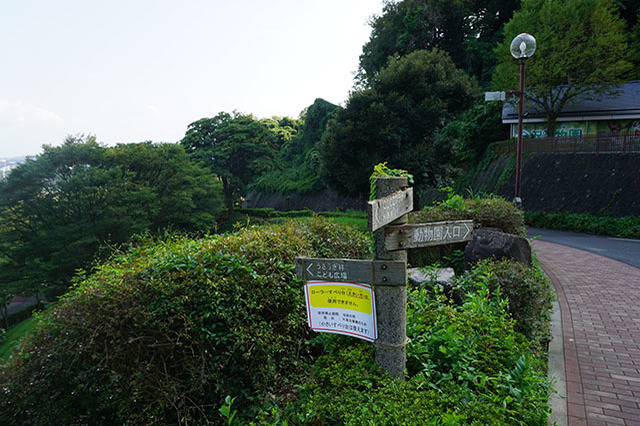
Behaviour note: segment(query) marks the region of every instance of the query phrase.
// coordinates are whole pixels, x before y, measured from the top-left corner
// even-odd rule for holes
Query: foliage
[[[549,409],[547,401],[550,388],[542,365],[531,353],[526,339],[515,331],[506,311],[506,301],[500,298],[499,291],[491,295],[486,288],[470,294],[466,303],[457,309],[440,296],[434,298],[427,289],[410,289],[408,296],[407,331],[410,342],[408,349],[408,365],[409,379],[405,382],[392,379],[374,364],[372,345],[358,342],[345,343],[339,338],[332,339],[334,351],[321,357],[314,366],[312,379],[301,388],[299,401],[278,410],[278,414],[294,424],[367,424],[492,425],[521,424],[546,425]]]
[[[512,39],[519,33],[528,32],[537,39],[537,52],[526,62],[526,101],[543,111],[547,118],[547,135],[554,136],[558,116],[563,109],[578,98],[595,99],[614,92],[610,90],[629,76],[631,65],[625,58],[628,48],[624,22],[619,17],[613,0],[523,0],[521,8],[504,27],[504,41],[495,49],[499,62],[494,75],[493,84],[497,90],[518,89],[518,62],[511,56],[509,48]]]
[[[399,169],[391,169],[386,166],[386,162],[380,163],[374,166],[373,171],[369,179],[370,185],[369,200],[374,200],[377,198],[376,191],[376,181],[378,178],[391,177],[408,177],[408,183],[412,184],[414,183],[413,176],[405,170]]]
[[[184,231],[206,231],[215,227],[215,219],[222,206],[219,186],[204,169],[192,164],[182,148],[173,144],[156,144],[146,143],[121,145],[111,148],[102,147],[91,137],[68,137],[62,146],[56,147],[45,146],[42,154],[19,165],[0,185],[0,288],[14,287],[16,293],[36,294],[41,285],[54,285],[67,286],[78,268],[88,269],[96,258],[109,250],[98,251],[102,245],[116,246],[129,241],[132,235],[160,231],[168,227]]]
[[[548,229],[558,229],[562,230],[614,236],[619,237],[640,239],[640,216],[615,217],[607,216],[598,216],[588,213],[581,213],[559,212],[555,213],[533,212],[525,212],[525,218],[527,226]]]
[[[222,182],[225,204],[228,211],[232,212],[240,197],[246,194],[247,187],[256,176],[272,168],[272,163],[280,144],[286,143],[270,127],[273,123],[257,121],[252,115],[244,115],[237,112],[232,114],[221,112],[213,118],[203,118],[190,124],[181,144],[190,155],[199,163],[209,168]]]
[[[555,294],[549,282],[540,268],[534,265],[530,267],[511,260],[506,259],[501,261],[486,260],[482,261],[462,277],[458,277],[454,285],[467,292],[476,291],[479,283],[492,292],[500,291],[508,302],[508,311],[515,322],[515,330],[522,334],[530,341],[536,344],[541,348],[545,348],[550,338],[549,331],[550,315]]]
[[[409,223],[418,223],[457,220],[474,220],[474,228],[490,227],[499,229],[504,232],[522,236],[526,236],[523,213],[511,202],[499,197],[487,198],[470,198],[464,199],[450,191],[447,200],[426,208],[418,212],[411,213],[409,217]]]
[[[299,375],[306,371],[310,358],[320,348],[310,343],[301,282],[295,279],[294,257],[299,256],[363,258],[369,254],[369,239],[352,228],[339,226],[316,218],[303,221],[291,221],[282,225],[247,229],[231,234],[195,240],[177,237],[138,246],[117,254],[90,276],[79,278],[73,290],[50,311],[42,314],[38,325],[22,344],[20,350],[0,371],[0,423],[9,424],[27,419],[32,425],[71,424],[80,421],[89,424],[196,424],[222,421],[222,414],[218,411],[228,394],[234,397],[233,407],[246,419],[254,416],[250,408],[273,399],[286,400],[294,391]]]
[[[414,176],[418,184],[435,185],[448,171],[446,164],[450,156],[449,146],[437,143],[436,132],[447,122],[453,119],[471,104],[477,92],[477,85],[465,74],[457,69],[446,53],[436,50],[428,51],[420,50],[398,59],[392,59],[387,67],[377,73],[369,88],[352,92],[344,109],[339,110],[329,123],[318,148],[321,156],[321,175],[329,186],[346,195],[363,196],[368,193],[367,180],[375,164],[387,161],[390,167],[405,169]]]
[[[453,155],[452,162],[458,165],[476,164],[491,143],[505,139],[509,137],[506,127],[502,125],[501,119],[502,105],[496,102],[474,105],[466,111],[458,118],[450,122],[440,131],[438,136],[445,142],[451,145]]]
[[[504,232],[522,236],[526,236],[523,213],[517,208],[515,204],[497,196],[487,196],[471,198],[466,198],[454,193],[451,188],[445,187],[441,191],[447,193],[447,198],[423,209],[409,214],[409,223],[422,223],[461,220],[473,220],[475,229],[484,227],[497,228]],[[457,243],[443,246],[421,248],[409,251],[409,263],[415,266],[424,266],[438,261],[442,267],[453,267],[458,273],[460,270],[461,250],[464,250],[465,243]]]
[[[633,65],[633,70],[630,78],[636,79],[640,79],[640,19],[636,18],[636,22],[632,28],[631,36],[630,37],[629,60]],[[640,17],[640,9],[638,12],[638,17]]]
[[[320,157],[316,146],[324,131],[328,120],[339,107],[326,101],[318,98],[306,110],[300,120],[295,121],[297,133],[281,146],[273,168],[263,173],[254,180],[251,185],[251,189],[267,192],[275,192],[286,193],[294,191],[300,194],[305,194],[326,188],[319,178],[318,172]]]
[[[385,1],[382,15],[373,17],[370,23],[372,30],[369,41],[364,45],[360,60],[358,79],[363,84],[372,81],[376,74],[389,63],[390,58],[404,56],[416,50],[438,48],[450,54],[457,68],[464,70],[484,83],[489,82],[495,59],[492,49],[500,39],[502,28],[520,4],[519,0],[500,0],[482,1],[456,0],[450,1],[432,0]]]
[[[0,328],[0,335],[4,335],[4,340],[0,336],[0,364],[6,361],[19,345],[21,340],[35,327],[36,320],[30,317],[25,319],[19,323],[9,328],[6,332]]]

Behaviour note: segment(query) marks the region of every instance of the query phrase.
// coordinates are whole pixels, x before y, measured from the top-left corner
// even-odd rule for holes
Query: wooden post
[[[378,338],[375,344],[376,351],[375,356],[375,362],[393,377],[404,379],[404,372],[406,364],[406,307],[407,303],[406,270],[407,254],[406,250],[399,250],[391,252],[385,250],[384,235],[384,228],[375,231],[376,253],[376,259],[403,261],[405,265],[405,276],[404,285],[375,285],[375,294],[378,329]],[[376,178],[376,199],[389,196],[408,187],[408,178],[404,177]],[[408,219],[406,214],[391,223],[394,225],[406,224]]]

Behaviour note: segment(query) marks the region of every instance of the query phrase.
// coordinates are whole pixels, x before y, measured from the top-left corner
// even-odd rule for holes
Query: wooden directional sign
[[[337,259],[325,258],[310,258],[298,257],[296,260],[296,272],[299,279],[306,281],[325,281],[340,282],[361,283],[377,285],[406,285],[406,263],[402,261],[370,260]]]
[[[473,225],[473,221],[468,220],[456,221],[440,222],[417,224],[411,224],[386,227],[384,231],[384,246],[387,251],[403,250],[408,249],[448,244],[468,241],[472,239]]]
[[[372,232],[390,223],[413,210],[413,188],[409,188],[404,190],[398,191],[386,197],[374,200],[368,202],[368,230]]]

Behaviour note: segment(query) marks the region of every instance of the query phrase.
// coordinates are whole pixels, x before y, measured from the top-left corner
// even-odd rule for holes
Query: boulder
[[[432,291],[434,286],[440,286],[443,293],[457,305],[462,305],[463,301],[463,297],[462,292],[458,289],[453,287],[452,282],[455,276],[454,268],[439,268],[426,271],[422,268],[409,268],[407,271],[409,285],[417,287],[425,285],[429,286]]]
[[[425,283],[433,282],[444,286],[450,284],[455,275],[453,268],[440,268],[427,271],[423,268],[410,268],[407,270],[408,280],[409,284],[417,287]]]
[[[464,263],[465,269],[470,269],[471,265],[480,260],[493,257],[497,260],[505,258],[509,258],[529,266],[531,265],[531,248],[526,238],[516,235],[504,233],[497,229],[491,228],[479,228],[474,231],[473,240],[467,244],[464,254]]]

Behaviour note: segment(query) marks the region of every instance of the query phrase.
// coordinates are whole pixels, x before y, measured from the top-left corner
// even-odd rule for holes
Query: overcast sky
[[[13,0],[0,0],[0,157],[38,154],[42,144],[59,145],[68,134],[94,133],[99,141],[109,145],[150,140],[157,142],[175,142],[183,137],[189,123],[222,111],[251,113],[260,118],[285,115],[295,117],[318,97],[339,104],[345,101],[351,88],[361,49],[370,36],[369,17],[382,11],[382,0]]]

